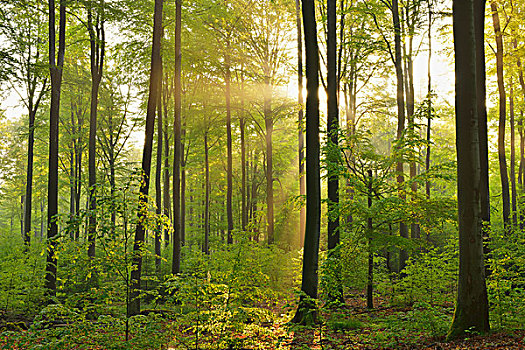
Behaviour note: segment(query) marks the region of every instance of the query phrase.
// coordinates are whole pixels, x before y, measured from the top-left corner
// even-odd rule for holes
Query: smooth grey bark
[[[225,56],[225,87],[226,109],[227,146],[227,197],[226,201],[227,219],[228,230],[227,235],[227,244],[233,244],[233,210],[232,206],[233,186],[233,165],[232,142],[231,108],[231,65],[229,52]],[[228,38],[226,46],[227,46],[227,53],[230,49],[230,42]]]
[[[367,218],[368,242],[368,263],[367,286],[367,308],[372,310],[374,306],[373,301],[373,274],[374,258],[372,246],[372,240],[371,235],[373,231],[373,220],[371,216]],[[368,202],[368,206],[369,210],[372,206],[373,184],[373,175],[372,170],[367,170],[368,180],[368,194],[367,198]]]
[[[397,81],[396,86],[396,96],[398,116],[397,135],[397,141],[402,138],[405,128],[405,112],[404,89],[403,65],[401,39],[401,27],[399,13],[399,5],[398,0],[392,0],[392,15],[394,31],[395,54],[394,61]],[[404,185],[404,164],[402,160],[399,160],[396,165],[397,179],[398,185],[401,189]],[[400,250],[399,265],[399,269],[403,270],[406,264],[408,257],[406,250],[402,249]],[[401,222],[399,228],[400,236],[404,238],[408,238],[408,228],[406,223]],[[405,201],[406,198],[402,191],[400,191],[400,198]]]
[[[476,63],[475,16],[481,15],[474,12],[473,0],[453,0],[453,23],[455,58],[456,84],[456,132],[457,166],[459,246],[459,266],[457,299],[455,312],[448,338],[453,338],[467,335],[474,331],[485,333],[489,331],[488,304],[485,276],[482,236],[481,203],[480,193],[481,189],[478,115],[477,111],[478,99],[476,85],[477,76]]]
[[[265,77],[263,90],[264,100],[263,112],[265,121],[266,166],[266,194],[267,216],[267,241],[270,246],[274,241],[274,204],[273,181],[273,117],[271,104],[272,102],[272,89],[269,77]]]
[[[517,189],[516,185],[515,162],[516,154],[515,145],[515,123],[514,100],[513,80],[511,76],[509,87],[509,116],[511,144],[510,167],[510,173],[511,191],[512,189],[511,198],[512,220],[513,227],[516,228],[518,223],[517,208]]]
[[[156,157],[155,180],[155,195],[156,213],[159,218],[162,213],[162,185],[161,187],[162,179],[162,172],[163,140],[163,125],[162,102],[163,88],[162,79],[159,79],[159,84],[158,88],[159,90],[157,104],[157,142]],[[161,234],[163,225],[159,220],[155,229],[154,245],[155,255],[155,265],[156,273],[159,274],[161,267]],[[161,61],[160,74],[162,78],[162,56]]]
[[[204,140],[205,162],[205,197],[204,220],[204,238],[203,251],[207,256],[210,253],[209,248],[209,241],[210,225],[209,221],[210,215],[210,192],[211,188],[210,183],[209,160],[208,130],[204,135]]]
[[[138,222],[136,226],[133,249],[133,255],[131,273],[130,299],[128,305],[128,316],[136,315],[140,313],[140,296],[142,265],[142,250],[144,246],[145,231],[144,222],[146,220],[147,200],[149,188],[154,131],[155,123],[156,103],[157,105],[161,75],[161,47],[162,25],[163,0],[155,0],[153,37],[148,101],[147,105],[145,139],[142,160],[142,167],[141,182],[139,194],[139,205]]]
[[[502,208],[503,220],[507,233],[510,226],[510,203],[509,182],[505,150],[505,136],[506,114],[506,96],[504,80],[503,45],[503,38],[501,30],[498,8],[496,2],[492,1],[490,5],[491,5],[493,24],[496,40],[496,66],[498,87],[499,99],[499,113],[498,136],[498,156],[500,175],[502,190]]]
[[[338,146],[339,119],[338,102],[337,96],[338,92],[337,61],[337,34],[336,29],[337,15],[336,0],[327,0],[327,98],[327,123],[328,139],[330,146],[334,148],[333,152]],[[339,179],[337,173],[332,165],[328,164],[328,169],[327,173],[328,181],[328,211],[331,212],[338,210],[339,198]],[[334,249],[339,243],[339,215],[329,215],[328,224],[328,250]],[[329,149],[328,160],[332,162],[337,161]]]
[[[181,152],[181,64],[182,60],[181,47],[181,31],[182,27],[181,19],[182,11],[181,4],[182,0],[175,0],[176,7],[175,32],[175,60],[174,93],[174,102],[175,106],[174,117],[174,152],[173,175],[173,211],[172,215],[173,219],[173,245],[172,268],[172,273],[176,274],[180,272],[181,249],[181,231],[180,208],[180,174]]]
[[[62,73],[64,64],[65,48],[66,18],[66,0],[59,0],[59,24],[58,53],[55,48],[56,33],[55,24],[55,0],[49,0],[49,65],[51,81],[50,121],[48,171],[48,205],[47,220],[48,224],[47,235],[47,250],[46,265],[45,284],[46,294],[50,297],[56,297],[56,288],[57,258],[55,252],[55,245],[58,232],[57,216],[58,212],[58,155],[60,99],[62,79]]]
[[[488,165],[489,167],[488,154],[488,133],[487,122],[486,99],[486,92],[485,45],[485,37],[484,33],[485,27],[485,12],[486,0],[474,0],[474,17],[476,48],[476,70],[477,78],[476,82],[477,104],[479,140],[481,179],[481,186],[480,190],[482,219],[485,225],[490,225],[490,201],[489,180]],[[489,230],[485,230],[484,236],[487,240]],[[487,248],[485,254],[489,253]]]
[[[428,80],[427,93],[428,104],[427,117],[426,140],[427,143],[425,159],[425,169],[428,174],[430,169],[431,155],[431,140],[432,100],[432,77],[431,73],[432,53],[432,1],[429,0],[427,3],[428,7],[428,50],[427,73],[427,82]],[[425,185],[425,191],[427,199],[430,199],[431,195],[431,185],[430,181],[426,180]]]
[[[320,231],[321,199],[320,176],[320,169],[319,112],[319,98],[318,94],[319,84],[319,62],[314,0],[302,0],[302,8],[305,44],[307,91],[306,108],[306,180],[307,200],[306,209],[307,213],[303,261],[301,291],[302,293],[296,313],[292,321],[296,323],[304,323],[315,322],[317,318],[318,262]]]
[[[88,257],[91,259],[95,257],[96,237],[96,227],[97,226],[96,213],[96,144],[98,99],[99,89],[103,73],[105,49],[105,41],[104,18],[101,18],[101,14],[97,13],[94,24],[93,19],[92,2],[90,2],[88,9],[88,30],[90,41],[90,59],[91,81],[90,120],[90,124],[88,150],[88,167],[89,189],[89,199],[88,248]],[[104,1],[100,0],[99,7],[101,8],[97,11],[103,11]]]
[[[164,112],[164,124],[163,128],[164,142],[163,141],[164,149],[164,160],[163,183],[163,212],[165,216],[171,219],[171,215],[170,188],[170,163],[169,159],[170,153],[170,145],[168,131],[168,109],[169,97],[171,93],[166,87],[163,91],[163,99],[162,97]],[[164,229],[164,243],[166,248],[169,244],[170,240],[169,233],[168,229]],[[166,72],[165,79],[168,80]]]

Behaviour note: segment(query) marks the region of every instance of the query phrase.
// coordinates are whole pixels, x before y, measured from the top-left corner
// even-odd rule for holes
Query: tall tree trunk
[[[405,114],[403,66],[401,39],[401,28],[399,14],[399,5],[398,0],[392,0],[392,14],[394,29],[395,53],[394,61],[395,65],[397,85],[397,104],[398,116],[397,137],[398,141],[402,138],[405,127]],[[403,187],[404,179],[404,165],[402,160],[399,160],[396,165],[397,179],[400,189]],[[399,269],[403,270],[406,264],[408,257],[407,251],[401,248],[400,257]],[[400,223],[400,236],[404,238],[408,238],[408,228],[406,223]],[[405,196],[402,190],[400,192],[400,198],[405,201]]]
[[[245,102],[244,74],[244,71],[241,71],[240,102],[241,103],[240,110],[240,116],[239,120],[240,128],[241,154],[241,219],[242,231],[246,231],[246,227],[248,223],[247,191],[246,176],[247,161],[246,160],[246,137],[245,133],[246,125],[246,121],[244,108]]]
[[[407,32],[408,36],[407,40],[408,46],[406,54],[406,76],[405,80],[407,89],[406,90],[406,105],[408,126],[411,134],[415,134],[415,122],[414,118],[415,106],[414,81],[413,74],[413,38],[415,29],[414,26],[415,17],[417,13],[411,13],[411,9],[413,5],[410,1],[406,9]],[[418,188],[417,182],[413,181],[417,175],[416,161],[412,159],[409,165],[409,174],[411,182],[411,196],[415,198]],[[418,222],[412,222],[410,228],[411,238],[420,238],[420,228]]]
[[[432,78],[431,74],[432,52],[432,1],[428,1],[428,51],[427,74],[428,85],[427,90],[427,95],[428,103],[427,118],[426,139],[427,145],[426,149],[425,166],[426,173],[428,173],[430,169],[431,151],[431,131],[432,109]],[[430,199],[431,193],[431,185],[429,180],[426,180],[425,185],[425,190],[427,199]]]
[[[209,161],[209,152],[208,137],[208,133],[206,130],[204,137],[205,162],[205,197],[204,220],[204,239],[203,252],[207,255],[209,255],[209,238],[210,226],[209,221],[210,215],[209,210],[210,212],[210,184]]]
[[[70,146],[71,148],[69,153],[70,159],[69,179],[70,193],[70,204],[69,217],[68,228],[70,239],[74,240],[75,237],[74,228],[76,225],[76,220],[75,216],[76,212],[76,182],[75,175],[76,177],[75,161],[75,157],[74,146],[75,142],[72,143],[74,144]],[[73,113],[71,113],[71,117],[73,117]],[[74,118],[71,118],[72,123]]]
[[[245,125],[246,121],[244,117],[241,117],[239,121],[240,123],[241,152],[241,198],[241,220],[242,230],[245,231],[248,223],[248,217],[247,196],[246,173],[246,152],[245,129]]]
[[[520,158],[518,179],[518,183],[520,186],[521,196],[522,197],[525,190],[525,133],[523,127],[523,109],[520,109],[520,117],[518,121],[518,130],[520,137]],[[523,73],[521,61],[518,57],[517,62],[519,83],[521,88],[522,96],[525,97],[525,80],[523,76]],[[519,203],[520,209],[520,217],[519,221],[520,225],[520,230],[523,230],[525,227],[525,222],[523,218],[524,212],[523,208],[521,207],[523,204],[523,200],[521,197]],[[513,42],[514,49],[517,50],[517,41],[516,38]]]
[[[49,149],[48,194],[48,206],[47,219],[48,225],[47,236],[48,240],[47,245],[47,250],[45,284],[46,294],[51,297],[56,296],[56,284],[57,262],[55,251],[56,237],[58,233],[57,217],[58,213],[58,157],[59,122],[60,100],[62,77],[62,71],[64,63],[65,47],[66,19],[66,0],[59,0],[59,29],[58,52],[55,51],[55,0],[49,0],[49,62],[51,82],[50,120]]]
[[[374,259],[372,247],[372,240],[371,236],[373,232],[373,220],[370,215],[367,220],[368,238],[368,264],[367,287],[367,309],[373,309],[373,273]],[[370,209],[372,206],[372,201],[373,177],[372,170],[367,170],[368,178],[368,208]]]
[[[40,240],[42,243],[44,231],[44,200],[42,197],[40,204]]]
[[[168,127],[168,92],[166,88],[163,92],[163,96],[164,118],[165,125],[163,126],[164,142],[163,141],[164,149],[164,166],[163,179],[164,183],[163,196],[163,201],[164,215],[169,218],[171,218],[170,211],[171,206],[170,199],[170,175],[169,170],[170,166],[169,157],[169,152],[170,144],[169,146]],[[168,246],[170,241],[168,228],[164,229],[164,237],[165,247]],[[167,74],[166,79],[167,81]]]
[[[474,13],[473,0],[453,0],[453,20],[456,80],[456,141],[458,162],[458,210],[459,232],[459,267],[457,301],[452,325],[447,338],[452,338],[465,335],[472,330],[483,333],[489,332],[488,305],[483,254],[481,218],[480,187],[481,187],[478,125],[476,77],[476,47],[474,18],[481,13]]]
[[[155,181],[155,189],[156,211],[158,218],[160,218],[162,211],[162,191],[161,182],[162,172],[163,140],[163,125],[162,102],[162,96],[163,88],[162,79],[159,79],[159,84],[158,88],[159,90],[157,98],[157,141],[156,158]],[[161,221],[157,219],[157,226],[155,229],[154,245],[155,253],[155,263],[156,273],[159,274],[161,267],[161,233],[163,229],[163,225]],[[160,73],[162,78],[162,56],[161,61]]]
[[[76,191],[75,196],[75,203],[76,217],[79,218],[81,210],[80,205],[82,185],[82,147],[81,148],[77,141],[77,149],[75,150],[76,154],[76,168],[75,187]],[[77,242],[80,238],[80,223],[75,228],[75,239]],[[80,125],[79,127],[79,133],[80,131]]]
[[[142,162],[142,172],[139,199],[139,205],[138,222],[136,228],[133,249],[133,255],[131,273],[131,287],[128,311],[128,316],[136,315],[140,313],[140,297],[142,262],[142,251],[144,244],[145,228],[143,224],[146,219],[147,213],[147,200],[149,188],[155,119],[156,105],[158,98],[161,76],[161,47],[162,25],[163,0],[155,0],[153,37],[148,102],[147,106],[145,138]]]
[[[339,255],[335,249],[340,242],[339,223],[339,177],[332,164],[337,164],[338,159],[339,147],[338,135],[339,129],[338,90],[337,51],[337,11],[336,0],[327,0],[327,7],[327,99],[327,135],[329,144],[327,157],[328,173],[327,187],[328,189],[328,223],[327,227],[328,239],[328,247],[335,279],[334,281],[337,285],[334,288],[335,294],[330,295],[329,298],[335,301],[344,302],[343,291],[340,277],[340,273]]]
[[[525,188],[525,182],[523,178],[525,171],[524,166],[525,168],[525,134],[523,128],[523,110],[520,110],[520,116],[518,122],[518,130],[520,138],[520,157],[518,177],[518,184],[520,192],[518,207],[519,211],[519,227],[522,231],[525,227],[525,223],[523,203],[523,195]]]
[[[508,232],[510,221],[510,203],[509,182],[507,168],[505,149],[505,134],[506,112],[506,96],[504,83],[503,62],[503,39],[500,25],[500,21],[496,2],[492,1],[491,6],[493,24],[496,40],[496,63],[499,99],[499,113],[498,136],[498,156],[502,190],[502,199],[503,219],[506,231]]]
[[[273,183],[273,140],[272,142],[273,134],[273,119],[271,106],[272,100],[272,89],[269,76],[266,76],[264,83],[264,105],[263,110],[265,122],[265,128],[266,132],[265,136],[266,148],[266,194],[267,216],[267,233],[268,245],[273,244],[274,240],[274,206]]]
[[[481,196],[481,218],[484,223],[490,224],[490,193],[489,189],[488,160],[488,134],[487,123],[486,100],[486,82],[484,33],[485,27],[485,12],[486,0],[474,0],[474,10],[475,16],[474,20],[476,47],[476,71],[477,77],[476,82],[477,104],[477,109],[478,117],[480,161],[481,177],[480,198]],[[488,230],[484,230],[484,237],[488,240]],[[488,247],[484,252],[488,255]]]
[[[103,72],[105,49],[105,43],[104,20],[98,12],[96,16],[95,23],[93,23],[92,3],[90,2],[88,9],[88,29],[90,40],[90,55],[91,81],[90,125],[88,150],[89,194],[89,212],[88,235],[89,246],[88,247],[88,257],[91,259],[95,257],[96,217],[96,143],[97,120],[98,93]],[[103,11],[103,0],[101,0],[97,12]]]
[[[257,219],[256,214],[258,210],[257,207],[257,192],[258,187],[256,181],[257,170],[258,160],[257,154],[254,152],[252,163],[252,172],[251,195],[251,220],[253,221]],[[253,225],[254,237],[255,241],[259,243],[259,224]]]
[[[32,227],[31,223],[32,215],[32,201],[33,179],[34,142],[35,117],[41,101],[47,89],[47,78],[43,78],[43,80],[40,91],[37,96],[36,91],[38,86],[39,76],[37,72],[33,73],[34,74],[28,73],[26,82],[28,93],[27,99],[28,115],[28,134],[26,178],[25,201],[23,217],[24,222],[22,226],[24,243],[27,248],[30,244]],[[38,59],[40,56],[40,50],[38,46],[35,55],[30,48],[26,63],[30,64],[33,55]]]
[[[318,73],[319,69],[319,62],[314,0],[302,0],[302,8],[305,42],[307,91],[306,108],[306,177],[307,199],[306,209],[307,213],[301,289],[304,295],[300,300],[293,322],[298,323],[316,322],[317,307],[314,303],[317,299],[318,275],[318,263],[320,228],[321,202],[320,173],[320,160],[319,155],[320,151],[319,132],[319,99],[318,95],[319,81]]]
[[[480,164],[480,181],[481,219],[483,223],[483,241],[484,239],[483,251],[485,259],[485,272],[488,276],[490,272],[488,261],[490,254],[489,242],[490,222],[490,199],[489,176],[488,143],[488,133],[486,103],[486,82],[485,55],[485,16],[486,0],[474,0],[474,25],[476,48],[476,85],[479,138]]]
[[[24,243],[28,246],[30,245],[31,235],[31,219],[32,197],[33,171],[34,145],[34,124],[35,122],[36,108],[33,112],[31,102],[30,100],[29,111],[29,125],[28,148],[27,164],[26,177],[26,186],[25,199],[24,218],[23,233]]]
[[[30,243],[32,227],[31,225],[32,203],[33,175],[34,145],[34,140],[35,118],[41,98],[45,89],[46,82],[44,80],[44,86],[42,87],[42,91],[35,104],[33,101],[33,97],[29,96],[28,112],[29,116],[28,135],[28,151],[27,160],[26,183],[24,215],[24,223],[23,227],[24,233],[24,242],[28,247]]]
[[[173,239],[172,273],[177,275],[180,271],[181,249],[181,234],[180,230],[181,226],[180,217],[180,174],[181,152],[181,64],[182,60],[181,47],[181,17],[182,13],[181,4],[182,0],[176,0],[175,4],[176,6],[175,44],[175,61],[174,94],[174,102],[175,106],[174,117],[174,153],[173,176],[173,228],[174,226]]]
[[[185,144],[181,141],[181,177],[180,200],[180,212],[181,224],[180,228],[181,236],[181,246],[184,246],[186,243],[186,229],[185,231],[186,225],[186,171],[185,166],[186,168]],[[182,139],[184,139],[186,131],[184,124],[182,131]]]
[[[327,129],[329,142],[334,150],[329,149],[327,157],[328,161],[335,162],[338,160],[332,156],[338,146],[339,115],[337,95],[338,91],[337,74],[337,40],[336,25],[337,19],[336,4],[336,0],[327,0],[327,19],[328,23],[327,34]],[[338,211],[339,197],[339,179],[336,172],[334,172],[333,167],[328,164],[328,209],[329,213],[333,213],[333,211]],[[329,214],[328,226],[328,250],[334,249],[339,243],[339,215]]]
[[[512,76],[510,80],[509,103],[510,122],[511,144],[511,148],[510,171],[510,175],[512,194],[511,198],[512,212],[512,223],[515,229],[518,223],[517,210],[517,194],[516,185],[515,162],[515,125],[514,121],[515,117],[514,112],[514,102],[513,85],[513,81]]]
[[[298,103],[299,107],[298,116],[298,171],[300,196],[303,197],[306,195],[306,183],[304,173],[304,137],[303,133],[304,117],[303,102],[304,104],[303,93],[303,47],[301,21],[301,9],[300,0],[295,0],[296,8],[297,38],[297,48],[298,64],[297,68],[298,74]],[[304,247],[304,241],[306,218],[306,208],[302,205],[300,212],[300,247]]]
[[[232,190],[233,192],[233,166],[232,143],[231,109],[231,67],[229,51],[230,51],[230,42],[228,38],[227,45],[227,53],[225,56],[225,87],[226,109],[227,144],[227,205],[226,203],[227,211],[227,223],[228,227],[227,238],[227,244],[233,244],[233,237],[232,235],[234,226],[233,225]]]

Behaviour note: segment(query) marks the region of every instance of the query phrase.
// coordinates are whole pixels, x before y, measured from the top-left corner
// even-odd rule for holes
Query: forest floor
[[[416,305],[401,307],[390,307],[385,299],[378,298],[374,300],[376,307],[371,310],[367,309],[364,295],[355,294],[345,301],[345,306],[334,309],[322,309],[320,316],[321,321],[318,325],[310,327],[291,325],[288,321],[291,315],[289,305],[275,305],[270,308],[273,313],[282,317],[271,323],[264,323],[247,327],[230,337],[229,345],[226,349],[265,349],[298,350],[353,349],[357,350],[388,349],[428,349],[438,350],[461,349],[525,349],[525,329],[516,330],[495,331],[484,336],[474,334],[464,339],[447,342],[445,336],[452,318],[453,304],[431,307],[427,305]],[[201,338],[202,349],[224,349],[217,346],[213,336],[207,338],[204,331]],[[175,341],[169,350],[186,349],[180,342]],[[194,337],[195,333],[185,333],[185,340]]]
[[[164,319],[155,325],[143,326],[148,331],[133,333],[129,341],[125,342],[122,324],[118,327],[114,320],[104,324],[99,321],[80,324],[62,324],[44,329],[26,329],[30,321],[22,317],[7,319],[8,315],[0,313],[0,349],[164,349],[172,350],[187,349],[280,349],[284,350],[349,349],[362,350],[367,349],[428,349],[438,350],[461,349],[525,349],[525,330],[516,330],[496,331],[485,336],[473,335],[465,339],[447,342],[444,335],[449,326],[453,310],[452,305],[433,306],[418,304],[407,306],[389,306],[386,300],[378,298],[374,300],[375,308],[371,310],[366,308],[364,295],[356,292],[347,299],[344,307],[333,309],[323,309],[320,314],[321,323],[312,327],[291,325],[287,322],[293,311],[284,300],[271,306],[261,306],[272,312],[276,317],[271,321],[222,326],[216,321],[215,331],[209,331],[204,323],[199,327],[177,319]],[[153,338],[159,338],[154,343]]]

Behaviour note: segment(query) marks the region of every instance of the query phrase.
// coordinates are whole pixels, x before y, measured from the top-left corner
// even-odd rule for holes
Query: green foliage
[[[424,252],[417,253],[407,261],[405,269],[401,271],[402,277],[393,280],[387,279],[382,280],[378,285],[378,289],[382,294],[389,295],[393,304],[401,304],[424,303],[431,305],[445,305],[450,304],[454,300],[455,296],[458,262],[458,252],[456,239],[451,239],[446,246],[441,248],[437,247],[431,248]]]
[[[363,323],[359,320],[350,318],[351,319],[333,319],[332,315],[332,319],[327,322],[328,327],[336,331],[341,331],[343,332],[349,330],[359,329],[363,327]]]
[[[7,235],[0,235],[0,308],[4,313],[9,312],[13,312],[32,315],[36,311],[43,300],[43,289],[40,281],[43,281],[43,247],[39,244],[35,242],[28,251],[25,251],[21,238],[14,239],[14,237]]]
[[[525,263],[524,259],[525,255],[525,237],[519,228],[514,228],[508,234],[501,230],[492,229],[490,233],[488,266],[490,273],[487,279],[487,287],[490,303],[493,309],[491,313],[491,321],[498,329],[515,328],[521,329],[525,321],[525,301],[523,297],[525,290]]]

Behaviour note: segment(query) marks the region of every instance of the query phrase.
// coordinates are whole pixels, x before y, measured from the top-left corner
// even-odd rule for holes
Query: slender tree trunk
[[[373,219],[369,216],[367,220],[368,238],[368,261],[367,296],[367,309],[373,309],[373,272],[374,260],[372,246],[372,240],[371,235],[373,231]],[[372,201],[373,177],[372,170],[367,170],[368,178],[368,208],[370,209],[372,206]]]
[[[407,89],[406,90],[406,103],[408,127],[409,127],[410,133],[415,134],[415,122],[414,118],[415,106],[414,83],[413,72],[413,38],[415,29],[414,26],[414,22],[416,14],[411,15],[410,10],[411,5],[406,8],[406,15],[408,38],[406,39],[408,46],[406,56],[406,76],[405,80]],[[417,175],[416,161],[412,159],[409,164],[409,174],[411,182],[411,193],[412,197],[415,197],[418,189],[417,182],[413,181]],[[416,239],[420,238],[420,228],[418,222],[412,222],[410,228],[411,238]]]
[[[337,40],[336,25],[337,19],[336,4],[336,0],[327,0],[327,18],[328,22],[327,45],[327,124],[329,142],[334,150],[329,149],[327,157],[328,161],[335,162],[337,161],[330,152],[334,153],[338,145],[339,116],[337,94],[338,87],[337,80]],[[338,210],[339,198],[339,179],[332,167],[328,163],[328,211],[331,213]],[[328,226],[328,250],[334,249],[339,243],[339,215],[329,214]]]
[[[257,170],[258,158],[256,154],[254,154],[252,162],[252,167],[253,171],[251,189],[251,217],[252,221],[257,220],[256,213],[258,212],[257,205],[257,189],[256,178]],[[256,242],[259,242],[259,225],[253,225],[254,237]]]
[[[185,144],[181,141],[181,178],[180,201],[180,211],[181,225],[180,229],[181,233],[181,246],[184,246],[186,243],[186,229],[185,231],[186,225],[186,169]],[[185,126],[183,126],[182,133],[182,138],[184,139],[186,131],[185,130]]]
[[[518,184],[520,192],[518,208],[519,208],[519,227],[522,232],[525,227],[525,223],[524,212],[523,194],[525,191],[525,182],[523,178],[525,173],[525,134],[523,128],[523,112],[521,109],[520,116],[518,122],[518,130],[520,138],[520,158],[518,178]]]
[[[138,222],[136,228],[133,249],[133,254],[131,273],[131,285],[130,298],[128,310],[128,316],[136,315],[140,313],[140,297],[142,262],[142,251],[144,244],[145,228],[143,224],[146,219],[147,213],[147,199],[149,188],[155,119],[156,104],[158,100],[159,89],[161,77],[161,47],[162,25],[163,0],[155,0],[153,38],[148,102],[147,106],[145,138],[142,162],[142,172],[139,199],[139,205]]]
[[[498,156],[502,190],[503,219],[506,231],[508,232],[510,221],[510,203],[509,182],[507,168],[505,149],[505,134],[506,112],[506,96],[504,83],[503,60],[503,39],[500,25],[500,21],[496,2],[492,1],[491,6],[494,30],[496,38],[496,64],[499,98],[499,114],[498,137]]]
[[[167,121],[168,117],[168,93],[167,91],[163,94],[164,120],[165,124],[163,128],[164,140],[163,144],[164,146],[164,163],[163,182],[164,180],[163,201],[164,215],[169,218],[171,218],[170,211],[171,206],[170,199],[170,175],[169,170],[170,166],[169,157],[169,148],[168,125]],[[168,246],[170,241],[168,228],[164,229],[164,237],[165,247]]]
[[[430,169],[431,151],[431,131],[432,109],[432,78],[431,74],[432,54],[432,1],[428,1],[428,49],[427,78],[428,82],[427,93],[428,103],[427,120],[426,139],[427,145],[426,149],[425,168],[427,175]],[[431,187],[430,181],[427,180],[425,183],[425,190],[427,199],[430,199],[431,193]]]
[[[241,157],[241,219],[242,231],[246,231],[246,227],[248,223],[247,191],[246,176],[246,169],[247,165],[246,156],[246,142],[245,137],[246,121],[244,108],[245,104],[245,100],[244,75],[244,71],[241,72],[240,100],[241,100],[239,124],[240,124]]]
[[[162,211],[162,190],[161,183],[162,172],[163,138],[163,125],[162,102],[162,94],[163,90],[162,79],[160,79],[158,88],[159,90],[157,98],[157,141],[156,159],[155,182],[156,215],[160,218]],[[163,229],[163,224],[159,219],[155,231],[154,243],[155,255],[155,263],[156,273],[159,274],[161,267],[161,233]],[[160,69],[162,77],[162,56],[161,59],[161,67]]]
[[[205,162],[205,199],[204,222],[204,239],[203,252],[207,255],[209,255],[209,238],[210,226],[209,222],[210,214],[210,185],[209,162],[209,154],[208,137],[208,133],[206,130],[204,137]]]
[[[227,223],[228,227],[227,240],[227,244],[233,244],[233,239],[232,232],[234,227],[233,222],[232,196],[233,192],[233,166],[232,143],[231,109],[231,76],[230,57],[229,53],[230,49],[230,43],[228,38],[227,45],[227,53],[225,56],[225,87],[226,109],[227,144],[227,205],[226,203],[227,211]]]
[[[339,255],[335,249],[339,243],[340,239],[339,226],[339,177],[336,170],[334,172],[334,165],[338,162],[339,144],[338,136],[339,128],[338,90],[337,51],[337,11],[336,0],[327,0],[327,7],[327,84],[327,134],[329,147],[327,156],[328,174],[327,186],[328,190],[328,223],[327,227],[328,237],[328,248],[331,259],[336,286],[334,287],[336,294],[328,296],[333,300],[344,302],[343,291],[340,277],[340,273]]]
[[[88,154],[89,158],[88,162],[89,182],[89,213],[88,236],[89,245],[88,248],[88,257],[92,259],[95,255],[96,225],[97,227],[96,214],[96,146],[97,116],[98,100],[98,93],[103,72],[105,49],[105,43],[104,20],[100,18],[100,14],[97,14],[95,23],[93,23],[92,3],[89,4],[88,11],[88,30],[90,38],[91,88],[90,123]],[[96,11],[102,11],[103,4],[103,0],[100,1],[101,8]]]
[[[301,9],[300,0],[295,0],[296,8],[297,38],[297,45],[298,64],[297,68],[298,74],[298,102],[299,106],[298,117],[298,170],[299,182],[300,196],[303,197],[306,195],[306,183],[304,173],[304,137],[303,133],[304,119],[304,111],[303,106],[304,102],[303,95],[303,48],[301,22]],[[302,205],[300,212],[300,247],[304,247],[304,241],[306,217],[306,208]]]
[[[47,250],[45,284],[46,294],[51,297],[56,296],[56,284],[57,262],[55,251],[56,240],[58,233],[57,217],[58,213],[58,151],[60,98],[62,78],[62,71],[64,63],[65,47],[66,19],[66,0],[59,0],[59,29],[58,52],[55,51],[55,0],[49,0],[49,62],[51,82],[50,120],[49,149],[48,194],[48,208],[47,219],[48,225],[47,236],[48,240],[47,245]]]
[[[245,118],[241,117],[239,121],[240,123],[241,152],[241,183],[242,181],[241,188],[241,220],[242,230],[245,231],[248,223],[247,197],[246,174],[246,152],[245,129]]]
[[[82,183],[82,148],[77,143],[76,156],[76,169],[75,186],[76,190],[75,197],[75,201],[76,217],[79,218],[81,209],[80,206],[81,197]],[[77,242],[80,238],[80,223],[75,228],[75,239]]]
[[[173,176],[173,228],[174,226],[173,239],[172,273],[177,275],[180,271],[181,249],[181,234],[180,230],[181,226],[180,217],[180,173],[181,151],[181,64],[182,60],[181,49],[181,19],[182,11],[181,6],[182,0],[176,0],[175,4],[176,6],[175,44],[175,55],[174,100],[175,104],[174,119],[174,153]]]
[[[273,183],[273,140],[272,142],[273,134],[273,119],[271,107],[272,99],[272,89],[270,81],[268,77],[265,77],[264,88],[264,105],[263,110],[265,121],[265,127],[266,133],[265,137],[266,145],[266,194],[267,216],[267,233],[268,245],[273,244],[274,240],[274,206]]]
[[[484,333],[489,331],[488,305],[483,254],[480,193],[481,182],[480,173],[479,138],[477,105],[476,64],[475,17],[481,13],[474,13],[473,0],[454,0],[453,5],[453,18],[456,82],[456,141],[458,160],[458,210],[459,232],[459,263],[458,286],[456,309],[448,338],[453,338],[466,335],[472,331]]]
[[[425,168],[426,172],[428,173],[430,169],[430,162],[431,148],[430,144],[431,138],[431,130],[432,108],[432,80],[431,74],[432,52],[432,2],[428,0],[428,61],[427,66],[428,82],[427,95],[428,101],[427,122],[426,137],[427,145],[426,149]],[[425,183],[425,190],[427,198],[430,199],[431,192],[430,181],[427,180]]]
[[[70,203],[68,228],[70,239],[73,241],[75,237],[74,228],[76,225],[76,220],[75,216],[76,212],[76,180],[75,157],[74,146],[75,142],[72,143],[74,144],[70,146],[71,148],[69,153],[70,159],[69,179],[70,193]],[[73,117],[73,113],[71,113],[71,117]],[[71,118],[72,123],[74,118]]]
[[[42,197],[40,204],[40,240],[42,243],[44,231],[44,200]]]
[[[397,84],[397,102],[398,116],[397,137],[398,141],[402,138],[405,127],[405,114],[404,91],[403,65],[401,39],[401,28],[399,16],[399,5],[398,0],[392,0],[392,14],[394,29],[395,53],[395,65]],[[404,187],[404,165],[402,160],[399,160],[396,165],[397,179],[400,188]],[[401,248],[400,257],[399,269],[403,270],[406,264],[408,257],[407,251]],[[400,223],[400,236],[404,238],[408,238],[408,228],[406,223]],[[400,198],[405,201],[405,196],[401,190],[400,193]]]
[[[474,17],[476,48],[476,65],[477,83],[476,87],[477,95],[477,109],[479,124],[479,141],[480,157],[481,179],[481,188],[480,192],[481,200],[481,216],[484,223],[490,224],[490,194],[489,190],[488,159],[488,136],[487,123],[486,100],[486,91],[485,80],[486,82],[484,33],[485,27],[485,0],[474,0],[474,5],[475,19]],[[488,230],[485,230],[484,237],[488,240]],[[487,249],[484,254],[489,254]]]
[[[517,192],[516,185],[515,162],[515,127],[514,102],[513,85],[513,81],[512,76],[510,80],[509,101],[510,124],[511,142],[511,148],[510,171],[510,175],[512,194],[512,198],[511,202],[512,208],[512,223],[514,228],[517,228],[518,221],[517,210]]]
[[[315,305],[317,298],[318,276],[318,263],[320,228],[321,200],[320,177],[320,169],[319,114],[319,99],[318,95],[319,81],[318,73],[319,69],[319,61],[317,39],[317,33],[315,17],[315,8],[313,0],[302,0],[302,7],[305,41],[307,91],[306,108],[306,177],[307,199],[306,209],[307,213],[303,262],[301,290],[304,294],[300,299],[297,311],[293,319],[295,323],[316,322],[317,306]]]
[[[29,125],[28,148],[27,162],[26,183],[24,215],[24,223],[23,228],[24,236],[24,243],[28,246],[30,245],[32,226],[31,228],[32,200],[33,178],[33,170],[34,148],[34,137],[35,119],[36,113],[38,106],[33,108],[31,99],[29,102]]]
[[[523,109],[520,109],[520,117],[518,120],[518,130],[520,137],[520,160],[519,167],[518,182],[520,189],[521,193],[519,207],[520,205],[520,219],[519,217],[520,230],[525,229],[525,222],[523,216],[524,211],[522,207],[523,203],[523,199],[522,197],[525,190],[525,139],[525,135],[523,127]],[[523,73],[521,61],[518,57],[517,62],[518,74],[520,86],[521,88],[522,96],[525,97],[525,80],[523,76]],[[514,49],[517,50],[517,41],[516,38],[513,42]]]

